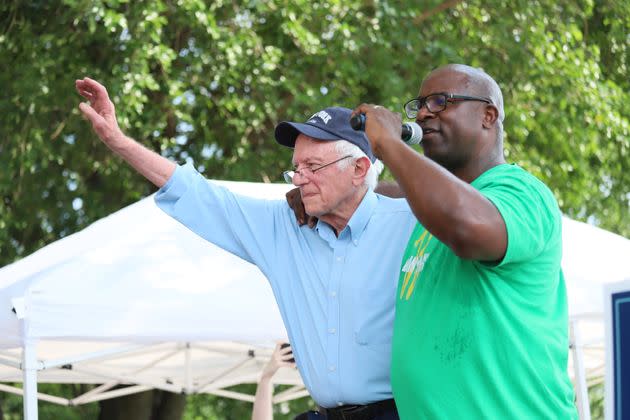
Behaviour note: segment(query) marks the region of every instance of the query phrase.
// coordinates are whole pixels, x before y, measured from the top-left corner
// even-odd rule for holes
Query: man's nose
[[[308,178],[298,171],[294,171],[294,175],[292,178],[292,182],[294,186],[298,187],[307,183],[308,183]]]
[[[434,118],[436,114],[430,111],[429,110],[426,104],[424,104],[418,111],[417,115],[416,116],[416,122],[421,122],[427,119],[428,118]]]

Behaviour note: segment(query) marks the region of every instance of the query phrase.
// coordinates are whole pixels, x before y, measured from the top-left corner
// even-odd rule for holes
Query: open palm
[[[108,95],[106,88],[95,80],[86,77],[75,81],[75,85],[78,93],[89,101],[89,103],[82,103],[78,106],[85,118],[89,120],[100,139],[107,143],[112,140],[117,136],[121,134],[116,118],[114,105]]]

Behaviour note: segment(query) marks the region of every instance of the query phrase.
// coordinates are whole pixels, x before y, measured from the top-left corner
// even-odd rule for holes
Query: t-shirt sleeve
[[[286,204],[278,200],[263,200],[236,194],[221,186],[207,180],[195,170],[191,164],[178,166],[169,180],[155,195],[155,201],[159,208],[201,237],[242,258],[259,266],[264,272],[273,258],[277,233],[283,221],[283,211]]]
[[[535,178],[523,172],[523,174],[507,174],[484,187],[479,191],[492,202],[498,209],[505,223],[508,237],[506,254],[497,267],[512,263],[529,260],[539,255],[546,248],[554,234],[559,234],[560,213],[555,200],[550,190]]]

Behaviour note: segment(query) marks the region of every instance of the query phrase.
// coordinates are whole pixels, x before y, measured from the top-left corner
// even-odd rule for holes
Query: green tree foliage
[[[509,159],[536,173],[554,190],[564,213],[630,237],[630,143],[629,139],[630,85],[628,74],[630,3],[622,0],[425,0],[420,2],[375,0],[244,0],[239,2],[190,0],[32,0],[0,2],[0,209],[0,265],[7,264],[152,192],[153,188],[99,143],[78,114],[74,80],[87,75],[105,83],[117,107],[120,124],[129,135],[178,162],[193,161],[209,178],[280,182],[291,152],[274,144],[272,127],[282,119],[302,120],[315,111],[332,104],[352,107],[361,102],[374,102],[396,109],[417,93],[422,76],[434,67],[454,61],[484,67],[503,87],[506,107],[506,149]]]
[[[38,406],[39,419],[44,420],[98,420],[99,408],[98,403],[94,403],[73,407],[62,406],[49,402],[39,401]],[[23,420],[23,401],[21,396],[2,392],[0,395],[0,420]],[[72,398],[89,390],[92,386],[81,384],[46,384],[38,384],[38,391],[46,394],[58,396],[64,398]],[[21,384],[9,384],[20,388]]]
[[[188,404],[181,420],[212,420],[235,419],[247,419],[251,418],[252,407],[251,403],[234,400],[218,397],[211,395],[194,395],[188,397]],[[274,405],[274,420],[293,420],[295,415],[306,411],[316,409],[313,400],[309,398],[302,398],[300,399]],[[255,385],[249,384],[244,384],[231,388],[230,390],[241,392],[252,395],[255,393]],[[276,386],[275,393],[279,393],[288,388],[287,386]]]
[[[627,31],[630,12],[628,2],[607,0],[553,1],[452,1],[442,4],[434,0],[419,2],[357,1],[266,1],[218,2],[161,0],[149,2],[74,0],[7,2],[0,4],[1,51],[0,148],[0,264],[8,263],[153,191],[151,187],[96,141],[75,107],[80,99],[73,90],[73,79],[88,75],[105,83],[117,105],[121,125],[130,135],[179,162],[191,160],[210,178],[278,182],[291,154],[273,142],[273,127],[280,119],[303,119],[314,111],[331,104],[353,106],[365,100],[399,109],[402,102],[417,93],[421,77],[434,67],[452,61],[483,67],[503,85],[506,107],[506,146],[509,159],[535,172],[553,188],[565,213],[630,236],[629,208],[628,71]]]

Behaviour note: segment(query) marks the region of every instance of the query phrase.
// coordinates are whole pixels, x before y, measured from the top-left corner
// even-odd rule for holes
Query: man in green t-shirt
[[[423,127],[423,157],[400,140],[401,122],[399,116],[379,106],[362,104],[354,112],[366,115],[366,132],[375,155],[389,167],[401,186],[419,222],[409,241],[402,263],[397,294],[391,376],[394,396],[402,419],[552,419],[577,418],[573,391],[567,372],[568,344],[568,323],[566,291],[561,268],[561,215],[552,193],[543,183],[516,165],[506,164],[503,152],[503,98],[498,84],[482,70],[462,65],[450,65],[433,70],[423,81],[419,96],[405,104],[406,114]]]

